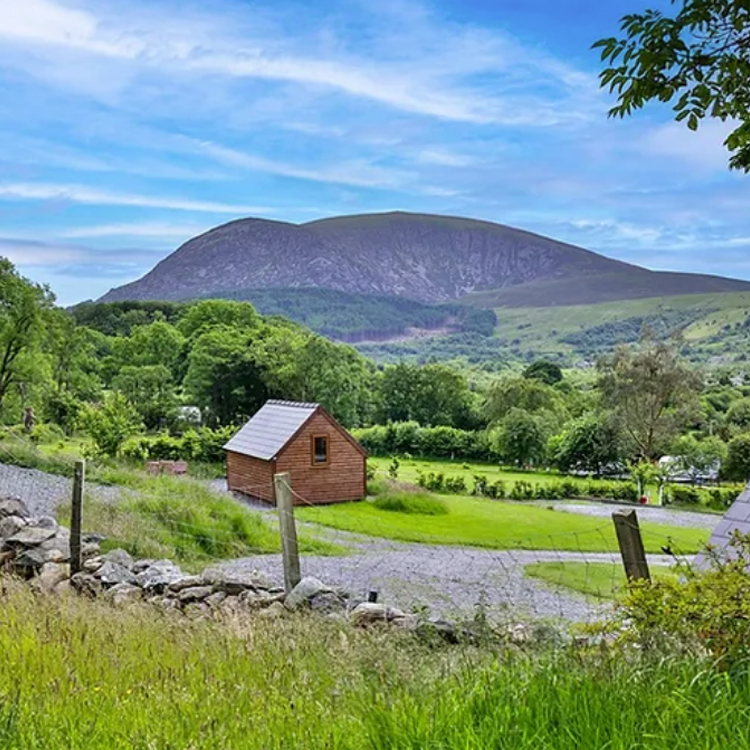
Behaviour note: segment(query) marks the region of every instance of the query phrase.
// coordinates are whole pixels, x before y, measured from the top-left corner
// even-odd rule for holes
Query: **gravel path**
[[[591,620],[610,608],[610,604],[599,604],[585,596],[561,589],[525,575],[524,567],[530,563],[575,561],[593,563],[621,563],[616,554],[516,550],[502,551],[446,546],[399,543],[336,531],[330,535],[326,529],[325,538],[347,545],[353,553],[344,557],[302,556],[302,574],[316,577],[334,586],[340,586],[357,598],[365,599],[369,590],[376,589],[382,601],[407,610],[425,606],[431,614],[445,617],[470,616],[481,601],[490,614],[515,618],[551,618],[582,622]],[[221,567],[230,572],[248,572],[257,569],[278,580],[282,564],[280,555],[262,555],[223,563]],[[673,560],[664,556],[649,556],[650,565],[667,565]]]
[[[408,610],[423,606],[433,615],[448,617],[470,616],[481,601],[493,615],[503,615],[516,620],[526,618],[558,618],[570,621],[588,621],[610,608],[611,604],[599,604],[583,596],[526,576],[523,567],[534,562],[620,562],[616,554],[518,550],[504,551],[398,542],[345,532],[300,522],[300,528],[309,527],[316,536],[345,545],[352,554],[336,557],[303,556],[302,575],[312,575],[334,586],[340,586],[363,600],[371,589],[377,590],[381,601]],[[0,464],[0,494],[18,495],[35,515],[52,515],[57,505],[70,497],[71,480],[34,470]],[[678,525],[711,528],[721,519],[715,516],[656,508],[638,508],[641,519]],[[224,562],[219,565],[229,571],[263,571],[277,581],[281,578],[281,555],[262,555]],[[606,517],[619,506],[557,503],[556,510]],[[114,501],[122,493],[119,488],[88,485],[89,489]],[[668,564],[672,560],[663,556],[654,556],[648,561],[653,565]],[[210,486],[217,491],[226,491],[223,480],[218,480]],[[274,510],[265,504],[257,507],[267,510]]]
[[[30,512],[35,515],[47,515],[54,516],[56,507],[62,503],[70,500],[72,489],[72,479],[47,473],[34,469],[26,469],[10,465],[0,464],[0,496],[7,494],[19,497],[27,506]],[[87,491],[93,491],[99,496],[108,499],[117,499],[121,492],[120,488],[86,484]]]
[[[636,506],[637,514],[640,521],[646,521],[684,527],[706,529],[712,531],[721,520],[723,516],[716,514],[702,513],[652,506]],[[626,510],[633,509],[634,505],[622,505],[594,503],[560,503],[551,504],[555,510],[597,517],[610,518],[612,513],[617,510]],[[550,503],[544,503],[547,507]]]

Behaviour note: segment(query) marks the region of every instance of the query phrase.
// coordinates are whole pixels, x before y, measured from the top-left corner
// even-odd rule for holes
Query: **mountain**
[[[460,299],[480,307],[588,304],[606,300],[750,290],[750,282],[713,276],[651,271],[533,233],[485,221],[453,217],[396,212],[331,218],[300,225],[254,218],[232,221],[189,240],[139,280],[110,291],[100,301],[147,300],[173,300],[228,296],[253,298],[246,290],[277,288],[314,288],[361,294],[403,297],[424,302],[441,302]]]

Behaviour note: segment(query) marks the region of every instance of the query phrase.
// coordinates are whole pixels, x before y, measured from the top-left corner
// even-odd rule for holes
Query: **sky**
[[[658,104],[625,121],[606,118],[614,99],[598,86],[599,57],[591,43],[617,33],[620,16],[649,7],[671,7],[667,0],[321,0],[270,2],[247,0],[0,0],[0,254],[9,257],[26,277],[49,284],[63,305],[98,297],[112,287],[136,279],[190,237],[238,217],[255,216],[300,223],[334,215],[401,210],[468,216],[524,228],[651,268],[712,273],[750,279],[750,176],[729,172],[723,144],[729,125],[709,120],[696,134],[673,122],[670,107]]]

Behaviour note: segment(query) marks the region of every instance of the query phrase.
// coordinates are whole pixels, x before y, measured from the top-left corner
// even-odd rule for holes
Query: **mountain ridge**
[[[257,218],[236,219],[188,240],[140,279],[109,291],[99,301],[146,300],[185,300],[212,295],[219,297],[244,289],[270,287],[331,289],[346,292],[403,297],[430,303],[461,300],[480,307],[521,306],[532,304],[551,305],[581,304],[605,299],[632,299],[657,296],[750,290],[750,282],[716,276],[653,271],[521,229],[487,221],[453,216],[394,212],[333,217],[300,224]]]

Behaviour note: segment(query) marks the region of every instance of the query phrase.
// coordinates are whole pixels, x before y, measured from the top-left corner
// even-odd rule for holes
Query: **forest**
[[[22,277],[7,259],[0,262],[0,415],[6,430],[27,430],[32,440],[51,431],[67,436],[85,434],[101,454],[147,458],[150,454],[184,452],[195,458],[198,444],[205,446],[206,460],[220,460],[223,439],[270,398],[319,402],[348,428],[358,428],[358,436],[372,455],[400,455],[487,461],[518,467],[551,467],[567,473],[618,474],[639,462],[652,464],[664,455],[675,455],[697,479],[720,462],[724,479],[745,480],[750,474],[750,383],[717,370],[699,369],[681,359],[679,344],[653,336],[634,346],[616,348],[600,359],[590,378],[575,377],[552,362],[536,361],[524,369],[476,379],[475,373],[435,362],[376,364],[347,344],[333,342],[279,315],[262,316],[250,302],[206,299],[186,304],[144,302],[88,303],[67,311],[57,306],[51,291]]]

